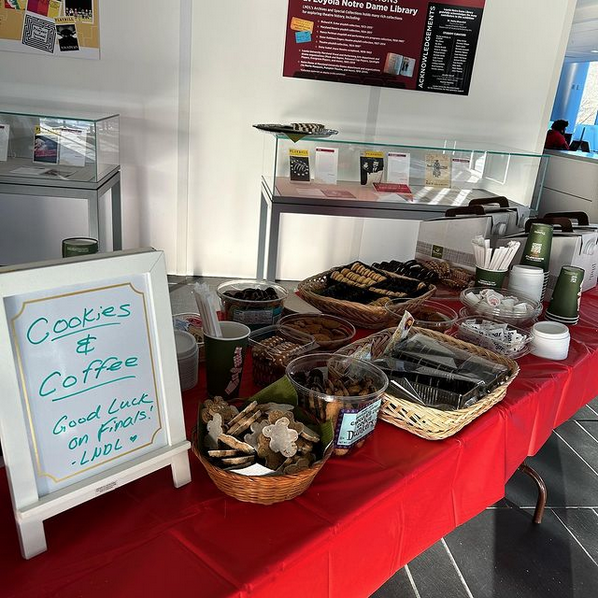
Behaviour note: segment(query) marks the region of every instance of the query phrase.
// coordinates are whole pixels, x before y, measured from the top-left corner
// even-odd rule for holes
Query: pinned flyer
[[[307,31],[313,34],[314,25],[313,21],[306,20],[295,17],[291,18],[291,23],[290,27],[292,31]]]
[[[316,147],[315,152],[315,182],[323,184],[336,184],[338,176],[338,149],[334,148]]]

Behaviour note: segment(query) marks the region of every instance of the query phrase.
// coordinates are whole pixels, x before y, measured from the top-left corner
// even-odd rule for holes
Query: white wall
[[[121,114],[121,146],[124,246],[131,247],[151,245],[166,250],[170,271],[175,270],[176,252],[178,173],[177,143],[179,108],[179,38],[180,18],[178,2],[171,2],[168,11],[160,0],[105,0],[100,3],[101,60],[95,61],[6,52],[0,52],[0,104],[18,104],[45,109],[75,109],[82,111],[117,112]],[[41,209],[35,219],[31,219],[27,210],[15,212],[12,201],[9,220],[22,223],[24,237],[32,243],[36,236],[36,227],[50,229],[58,252],[63,231],[46,220]],[[58,217],[69,220],[71,212],[60,205]],[[8,206],[0,206],[0,216]],[[0,217],[0,235],[4,220]]]
[[[347,135],[376,131],[399,138],[411,133],[485,140],[530,149],[540,149],[554,96],[575,0],[551,0],[549,11],[544,0],[487,0],[470,94],[463,97],[282,78],[287,0],[237,0],[161,2],[154,0],[101,1],[101,61],[88,61],[0,52],[0,102],[120,112],[125,248],[148,244],[166,250],[169,272],[230,276],[255,276],[258,235],[259,195],[264,135],[250,126],[258,122],[321,121]],[[279,277],[297,279],[361,255],[366,259],[409,257],[418,228],[412,224],[291,216],[283,219]],[[192,34],[192,50],[186,46]]]
[[[191,139],[190,152],[190,218],[193,231],[189,245],[191,269],[199,275],[254,276],[257,245],[259,197],[263,135],[250,127],[253,123],[302,121],[321,122],[346,134],[359,133],[365,129],[396,137],[418,135],[480,140],[531,150],[541,149],[555,91],[576,0],[551,0],[549,11],[544,0],[487,0],[469,97],[464,97],[284,78],[282,72],[287,6],[286,0],[222,0],[194,6],[193,22]],[[328,220],[306,216],[286,216],[281,227],[281,248],[278,278],[297,279],[360,255],[372,259],[383,257],[406,257],[412,250],[417,228],[411,223],[356,222],[345,219]]]

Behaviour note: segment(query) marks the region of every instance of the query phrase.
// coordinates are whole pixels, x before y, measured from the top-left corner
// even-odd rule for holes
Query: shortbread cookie
[[[250,445],[228,434],[221,434],[218,438],[218,440],[227,446],[247,454],[251,454],[255,452],[254,448]]]

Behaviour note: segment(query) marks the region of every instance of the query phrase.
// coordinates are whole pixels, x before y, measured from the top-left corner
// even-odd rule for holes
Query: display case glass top
[[[107,114],[71,112],[49,110],[37,111],[22,107],[0,108],[0,178],[3,182],[32,184],[36,181],[42,184],[65,182],[69,186],[75,183],[97,184],[120,168],[119,141],[119,114]]]
[[[543,173],[548,159],[545,154],[476,141],[417,138],[390,139],[383,136],[362,139],[339,136],[319,138],[315,135],[308,135],[295,143],[283,134],[264,135],[263,180],[273,199],[282,198],[336,200],[389,204],[404,203],[406,208],[410,205],[422,206],[451,207],[466,206],[473,199],[505,196],[513,203],[537,209],[541,194]]]

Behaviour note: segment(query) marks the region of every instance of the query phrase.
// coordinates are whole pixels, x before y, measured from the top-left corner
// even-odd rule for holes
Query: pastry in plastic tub
[[[428,300],[409,311],[414,318],[414,325],[420,328],[424,328],[441,332],[446,331],[453,327],[459,316],[457,312],[444,302],[440,301],[430,301]],[[394,302],[385,306],[391,316],[396,320],[395,324],[401,320],[402,314],[399,315],[394,307]]]
[[[506,290],[500,291],[482,287],[472,287],[461,292],[460,299],[469,315],[481,316],[487,319],[505,322],[518,326],[524,326],[536,321],[542,310],[542,304],[532,299],[522,296],[517,296]]]
[[[249,346],[252,354],[253,374],[254,383],[259,386],[267,386],[285,375],[286,365],[295,358],[315,350],[317,346],[313,336],[282,325],[278,324],[253,331],[249,337]]]
[[[321,422],[330,422],[334,430],[334,455],[345,455],[360,447],[374,430],[383,395],[389,383],[388,378],[381,369],[368,362],[338,354],[321,353],[301,356],[287,365],[286,373],[298,395],[299,405],[313,414]]]
[[[275,324],[279,321],[282,313],[284,301],[288,295],[288,291],[280,285],[266,280],[233,280],[218,285],[217,293],[222,302],[225,319],[240,322],[247,325],[252,331],[260,328]]]
[[[280,322],[280,326],[287,326],[296,330],[302,332],[312,335],[320,348],[329,351],[335,350],[349,343],[356,334],[356,329],[351,323],[344,319],[333,315],[310,313],[294,314],[283,317]]]
[[[498,322],[481,317],[469,315],[458,319],[450,333],[454,337],[484,348],[513,359],[517,359],[529,353],[533,334],[530,329],[521,328],[505,322]]]

